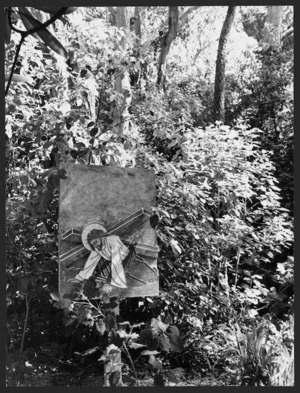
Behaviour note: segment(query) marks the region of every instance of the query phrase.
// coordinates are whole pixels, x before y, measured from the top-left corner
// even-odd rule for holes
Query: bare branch
[[[26,38],[29,34],[34,34],[34,33],[46,28],[61,16],[62,16],[67,9],[69,7],[62,7],[48,20],[46,22],[42,23],[38,26],[31,28],[33,29],[23,31],[16,28],[12,24],[10,15],[12,11],[10,10],[5,11],[9,14],[9,22],[11,29],[21,34],[24,34]],[[19,13],[21,13],[20,10]]]
[[[194,6],[192,7],[191,7],[184,12],[179,16],[179,20],[180,24],[181,22],[185,22],[188,16],[189,15],[194,11],[202,6]]]

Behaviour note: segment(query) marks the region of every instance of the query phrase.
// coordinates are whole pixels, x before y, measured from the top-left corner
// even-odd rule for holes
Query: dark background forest
[[[294,187],[293,162],[294,110],[293,91],[294,77],[293,6],[202,6],[75,7],[5,7],[5,185],[6,207],[6,386],[182,386],[193,385],[244,386],[292,386],[294,382],[294,275],[293,203]],[[58,291],[58,207],[59,185],[66,174],[60,168],[60,162],[149,169],[155,170],[157,202],[156,206],[160,295],[155,297],[121,299],[119,316],[110,312],[112,306],[101,299],[91,301],[87,288],[80,301],[60,298]],[[112,353],[121,350],[123,367],[114,369]]]

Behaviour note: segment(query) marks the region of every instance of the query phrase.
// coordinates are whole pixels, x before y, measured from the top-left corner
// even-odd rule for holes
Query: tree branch
[[[20,30],[14,27],[12,22],[11,15],[13,11],[10,9],[6,9],[6,12],[8,16],[9,26],[10,24],[11,29],[21,34],[21,39],[16,49],[16,52],[13,65],[10,74],[6,88],[5,92],[5,96],[6,96],[9,90],[16,65],[21,47],[26,38],[29,34],[33,34],[43,29],[44,29],[51,24],[62,15],[63,15],[66,10],[69,7],[63,7],[58,10],[58,12],[53,15],[49,20],[43,23],[42,22],[40,26],[37,26],[29,30],[25,31]]]
[[[197,9],[201,7],[202,6],[195,6],[191,7],[184,12],[179,16],[179,21],[180,23],[185,22],[185,21],[187,18],[189,14],[190,14]]]
[[[22,45],[25,40],[26,36],[23,34],[22,33],[21,39],[16,49],[15,57],[14,60],[7,84],[5,91],[5,96],[7,95],[11,84],[12,79],[16,65],[19,53]]]
[[[33,28],[32,29],[23,31],[24,30],[20,30],[14,27],[11,22],[11,16],[12,10],[6,10],[8,13],[10,17],[9,20],[9,22],[11,29],[21,34],[23,34],[26,36],[28,36],[30,34],[34,34],[34,33],[47,27],[64,14],[68,7],[62,7],[48,20],[40,25]],[[20,10],[19,13],[21,13]]]

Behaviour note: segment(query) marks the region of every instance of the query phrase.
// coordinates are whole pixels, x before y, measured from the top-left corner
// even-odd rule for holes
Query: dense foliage
[[[228,51],[225,124],[212,121],[214,64],[217,51],[217,41],[227,7],[197,7],[184,19],[179,19],[177,36],[172,45],[165,68],[166,79],[163,90],[157,83],[157,58],[167,26],[168,7],[140,7],[142,39],[113,24],[109,8],[89,7],[68,11],[47,28],[48,33],[36,36],[28,35],[22,44],[14,71],[21,79],[13,78],[6,95],[6,249],[7,271],[7,379],[10,386],[19,386],[36,364],[36,357],[47,356],[53,371],[60,367],[83,367],[71,384],[99,369],[98,359],[103,363],[111,361],[110,353],[122,348],[124,381],[132,386],[151,374],[156,385],[177,385],[188,378],[212,378],[224,385],[293,385],[293,155],[293,56],[291,47],[281,50],[261,45],[253,35],[262,22],[267,7],[247,7],[238,15]],[[156,175],[159,255],[160,297],[122,299],[118,317],[108,311],[116,304],[102,300],[90,301],[88,287],[82,292],[80,301],[61,299],[58,294],[58,207],[59,183],[66,175],[59,167],[61,160],[89,165],[108,165],[154,169]],[[11,30],[11,36],[6,36],[5,72],[10,75],[21,34]],[[13,8],[11,27],[22,30],[36,26],[24,10]],[[122,135],[115,130],[114,113],[121,96],[127,103]],[[50,16],[35,8],[26,8],[43,24]],[[283,28],[291,22],[291,7],[284,7]],[[118,90],[116,82],[121,74],[123,78],[123,94]],[[234,43],[242,37],[245,46],[234,51]],[[120,377],[112,373],[109,384],[116,385]],[[213,42],[208,31],[216,32]],[[179,7],[183,15],[189,7]]]

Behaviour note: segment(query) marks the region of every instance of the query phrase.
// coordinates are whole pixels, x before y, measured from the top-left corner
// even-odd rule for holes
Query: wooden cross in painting
[[[60,186],[59,221],[59,291],[61,296],[67,298],[74,298],[74,294],[79,288],[90,284],[92,290],[90,298],[96,298],[104,294],[114,297],[124,297],[157,296],[159,292],[157,262],[158,250],[155,230],[151,224],[152,209],[155,205],[155,185],[154,172],[142,169],[90,166],[64,163],[62,168],[66,170],[67,179],[61,179]]]

